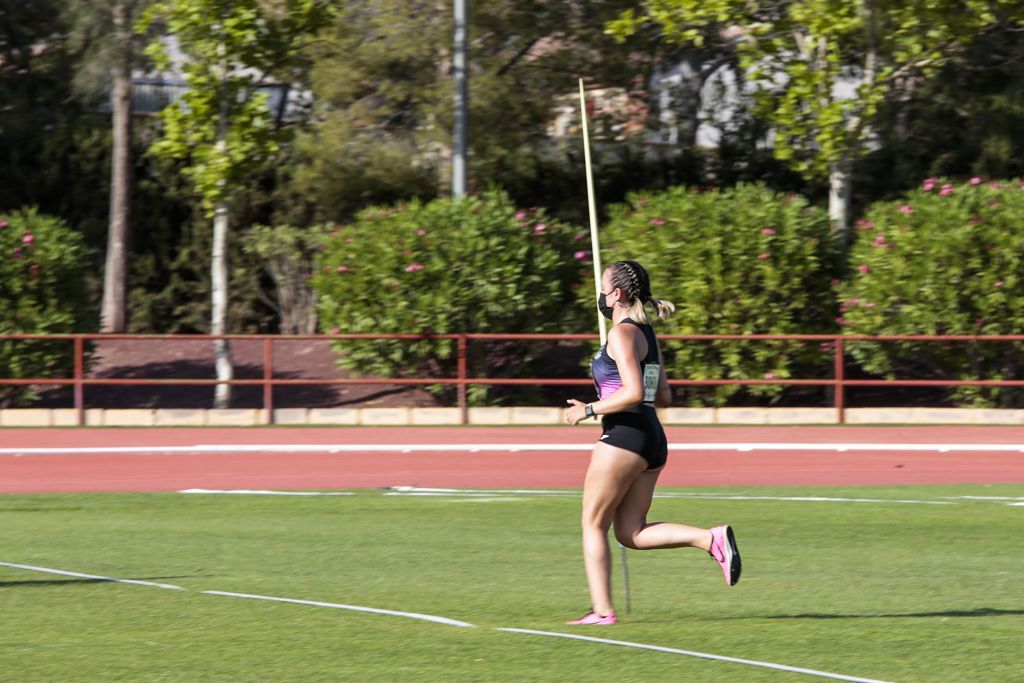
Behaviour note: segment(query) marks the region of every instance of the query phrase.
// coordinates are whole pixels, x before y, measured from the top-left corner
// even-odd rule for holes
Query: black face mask
[[[598,308],[601,313],[605,317],[610,320],[613,318],[613,307],[607,306],[606,301],[606,297],[605,293],[601,292],[598,298]]]

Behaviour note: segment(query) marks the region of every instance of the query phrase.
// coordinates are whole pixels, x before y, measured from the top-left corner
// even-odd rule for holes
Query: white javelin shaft
[[[588,128],[588,122],[583,79],[579,78],[579,85],[581,117],[583,135],[588,199],[589,215],[595,285],[595,298],[600,296],[602,271],[597,222],[595,197],[592,172]],[[597,315],[601,344],[605,344],[607,337],[606,320],[599,311]]]

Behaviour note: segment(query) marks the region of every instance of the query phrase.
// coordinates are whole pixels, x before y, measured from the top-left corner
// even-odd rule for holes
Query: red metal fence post
[[[467,378],[467,338],[465,334],[459,334],[457,341],[457,376],[460,381],[457,389],[458,403],[460,414],[460,422],[464,425],[468,423],[467,385],[464,383]]]
[[[835,405],[837,413],[837,420],[839,424],[845,424],[845,397],[844,393],[845,385],[845,375],[844,371],[845,365],[844,346],[844,342],[842,338],[837,336],[835,340]]]
[[[85,423],[84,400],[84,387],[83,383],[84,375],[84,340],[82,336],[76,335],[74,338],[74,383],[73,387],[74,399],[74,406],[76,413],[76,422],[77,426],[83,426]]]
[[[273,383],[273,338],[268,336],[263,338],[263,405],[265,413],[264,422],[269,425],[274,425]]]

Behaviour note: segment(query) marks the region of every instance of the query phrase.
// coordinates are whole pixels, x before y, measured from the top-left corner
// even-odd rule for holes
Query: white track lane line
[[[34,566],[3,562],[0,562],[0,566],[46,573],[99,580],[120,583],[140,585],[165,589],[180,590],[187,590],[179,586],[139,580],[126,579],[102,576]]]
[[[179,493],[188,494],[227,494],[250,495],[270,495],[293,496],[349,496],[356,495],[352,492],[331,492],[307,491],[254,490],[240,489],[224,490],[195,488],[191,489],[180,490]]]
[[[858,677],[772,663],[678,649],[640,643],[614,640],[571,634],[511,628],[499,628],[500,631],[571,639],[656,651],[667,653],[772,669],[832,679],[861,683],[887,683],[876,679]]]
[[[152,445],[148,446],[73,447],[12,447],[0,448],[0,455],[22,456],[27,455],[96,454],[145,454],[256,453],[340,453],[397,452],[404,453],[427,452],[575,452],[592,450],[593,442],[572,444],[558,443],[533,443],[529,444],[501,443],[466,444],[462,443],[446,444],[429,443],[425,444],[203,444],[187,446]],[[706,451],[749,452],[758,451],[867,452],[879,451],[896,452],[1013,452],[1024,453],[1024,444],[863,443],[793,443],[787,442],[737,443],[674,443],[668,445],[669,451]]]
[[[458,627],[469,628],[475,627],[473,624],[443,617],[418,613],[396,611],[352,605],[315,601],[250,594],[215,591],[202,591],[203,594],[278,602],[324,607],[408,618],[416,619]]]

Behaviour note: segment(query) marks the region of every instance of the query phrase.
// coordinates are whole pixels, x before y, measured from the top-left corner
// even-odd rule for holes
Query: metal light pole
[[[454,120],[452,178],[452,195],[456,198],[463,197],[466,192],[467,165],[468,116],[467,39],[468,17],[467,0],[454,0],[454,57],[453,61],[454,81]]]

